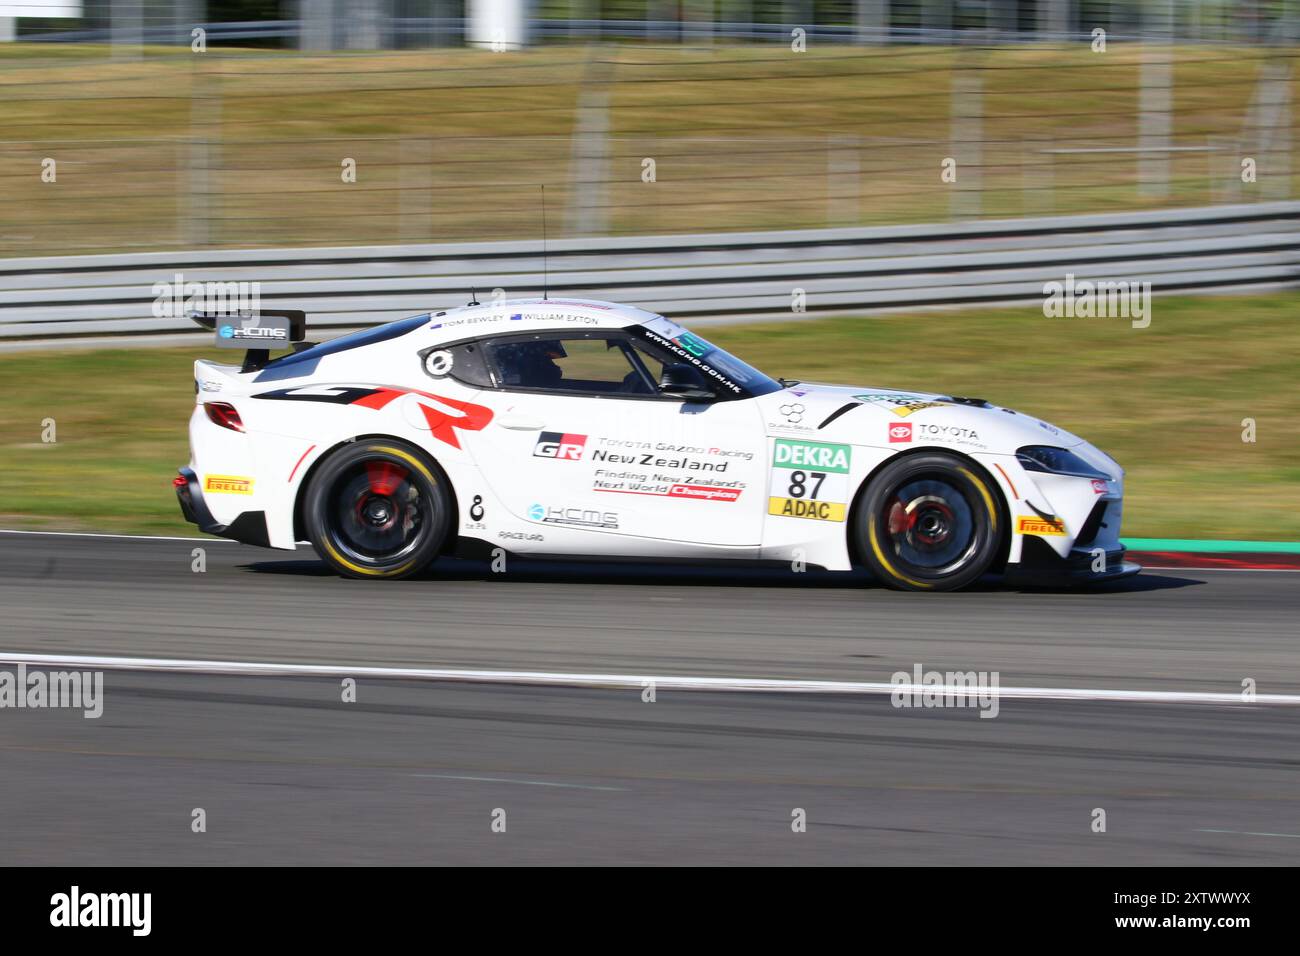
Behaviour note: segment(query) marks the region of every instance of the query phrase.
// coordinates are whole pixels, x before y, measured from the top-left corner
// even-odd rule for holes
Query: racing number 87
[[[799,499],[805,497],[806,485],[810,476],[814,481],[811,493],[807,496],[811,500],[817,500],[821,486],[827,476],[826,472],[816,472],[806,473],[802,471],[793,471],[790,476],[790,481],[788,492],[790,498]]]

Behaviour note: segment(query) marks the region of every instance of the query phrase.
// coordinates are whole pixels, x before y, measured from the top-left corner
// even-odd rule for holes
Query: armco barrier
[[[1300,280],[1300,201],[1114,214],[891,227],[555,240],[548,250],[550,296],[612,299],[676,317],[790,315],[796,289],[802,289],[808,313],[823,314],[929,306],[1041,300],[1046,282],[1084,279],[1150,282],[1155,294],[1291,286]],[[540,293],[543,285],[541,245],[527,242],[203,251],[0,260],[0,340],[51,340],[71,336],[114,336],[199,331],[184,318],[155,318],[156,282],[190,281],[257,281],[264,306],[307,310],[312,327],[355,327],[464,304],[474,288],[482,302],[500,287],[511,297]]]

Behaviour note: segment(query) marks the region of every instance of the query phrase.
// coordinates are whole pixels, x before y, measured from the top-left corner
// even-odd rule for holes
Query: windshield
[[[640,326],[647,341],[671,353],[679,360],[694,365],[723,387],[724,397],[741,398],[762,395],[781,390],[782,386],[770,377],[696,334],[663,317],[658,317]]]

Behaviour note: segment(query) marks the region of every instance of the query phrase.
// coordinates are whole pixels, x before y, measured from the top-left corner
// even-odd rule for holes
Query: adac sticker
[[[900,417],[906,417],[914,413],[929,408],[938,407],[951,403],[927,399],[917,395],[902,393],[871,393],[854,395],[853,398],[888,410]]]
[[[253,494],[253,479],[248,477],[211,474],[205,477],[204,490],[213,493],[249,495]]]
[[[768,513],[772,515],[804,519],[842,522],[846,519],[848,486],[852,449],[850,445],[780,439],[775,440]]]

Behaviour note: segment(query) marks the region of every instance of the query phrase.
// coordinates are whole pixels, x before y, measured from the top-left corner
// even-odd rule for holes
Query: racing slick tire
[[[998,504],[996,487],[970,462],[952,454],[923,452],[903,457],[885,466],[868,484],[855,514],[854,531],[859,552],[877,579],[894,590],[945,591],[966,587],[988,572],[998,556],[1005,520]]]
[[[344,576],[359,578],[402,578],[426,568],[441,551],[451,528],[454,512],[449,482],[441,469],[416,447],[396,439],[370,439],[350,444],[330,455],[317,469],[310,481],[303,510],[307,535],[320,558]]]

